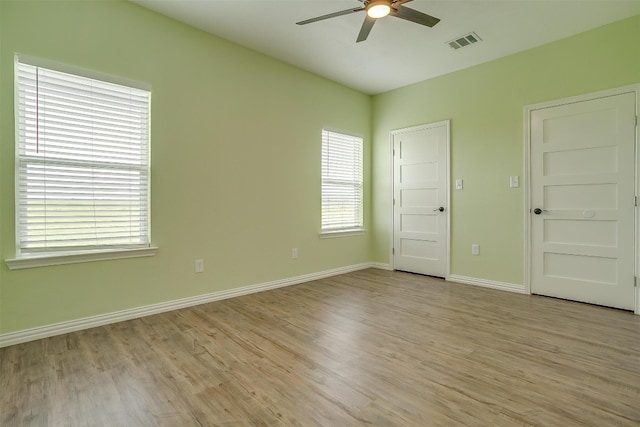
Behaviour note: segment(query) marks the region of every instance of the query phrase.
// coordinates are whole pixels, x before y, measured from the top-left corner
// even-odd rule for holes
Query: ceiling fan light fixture
[[[386,0],[374,0],[369,3],[366,8],[366,12],[369,17],[375,19],[384,17],[389,14],[391,9],[390,2]]]

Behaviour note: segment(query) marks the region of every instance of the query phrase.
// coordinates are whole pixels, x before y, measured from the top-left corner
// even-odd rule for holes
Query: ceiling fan
[[[377,19],[384,17],[388,15],[430,27],[433,27],[441,20],[413,9],[403,6],[403,4],[413,0],[357,0],[365,4],[363,7],[349,9],[297,22],[298,25],[303,25],[327,19],[362,11],[366,11],[366,16],[357,38],[356,42],[360,42],[366,40],[371,30]]]

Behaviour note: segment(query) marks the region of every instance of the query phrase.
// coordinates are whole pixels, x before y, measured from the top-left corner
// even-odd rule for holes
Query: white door
[[[394,199],[393,219],[394,223],[393,253],[394,269],[445,278],[447,271],[448,244],[447,240],[448,226],[448,167],[449,121],[435,123],[391,132],[393,145]]]
[[[634,220],[635,192],[634,188],[635,146],[635,93],[617,95],[562,105],[532,111],[530,115],[531,160],[531,289],[533,293],[626,309],[634,309]]]

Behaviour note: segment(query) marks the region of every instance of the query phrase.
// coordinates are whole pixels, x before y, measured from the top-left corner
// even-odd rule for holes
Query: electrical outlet
[[[518,188],[519,186],[519,177],[517,176],[510,176],[510,187],[513,188]]]
[[[199,259],[195,260],[195,272],[198,273],[202,273],[204,270],[204,260],[202,259]]]
[[[463,180],[461,179],[456,179],[455,182],[455,189],[458,190],[462,190],[463,188]]]
[[[471,251],[472,255],[479,255],[480,253],[479,245],[477,244],[472,244],[471,247]]]
[[[291,253],[292,260],[293,259],[297,259],[298,257],[298,249],[296,248],[292,248]]]

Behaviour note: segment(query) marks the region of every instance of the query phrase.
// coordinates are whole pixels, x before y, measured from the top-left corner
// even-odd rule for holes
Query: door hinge
[[[637,206],[635,207],[640,206],[640,198],[639,196],[635,196],[635,206]]]
[[[392,248],[392,255],[395,255],[395,248]]]
[[[396,202],[395,197],[393,200],[393,204],[395,207]]]
[[[394,147],[393,151],[393,155],[395,158],[396,151]]]
[[[638,287],[640,280],[637,276],[635,277],[634,278],[634,287]]]

